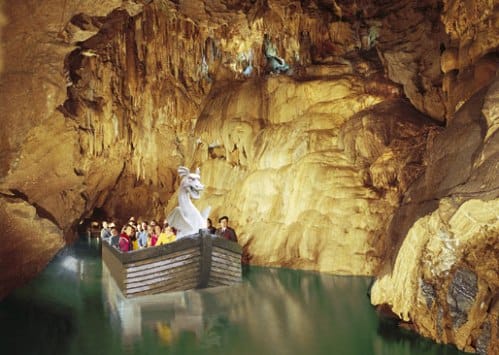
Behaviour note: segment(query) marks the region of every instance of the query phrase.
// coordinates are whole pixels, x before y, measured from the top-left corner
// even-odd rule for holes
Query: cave
[[[453,344],[468,352],[499,353],[499,311],[499,157],[498,4],[492,1],[450,0],[325,0],[291,1],[272,0],[236,1],[105,0],[97,1],[49,0],[34,2],[0,1],[0,222],[4,243],[1,253],[0,299],[39,274],[59,250],[75,240],[80,222],[106,217],[123,224],[130,217],[161,220],[176,206],[177,167],[199,168],[206,188],[198,208],[211,207],[213,220],[229,213],[247,260],[252,265],[291,268],[340,275],[368,275],[377,278],[370,292],[372,305],[386,307],[402,322],[411,323],[411,329],[438,342]]]

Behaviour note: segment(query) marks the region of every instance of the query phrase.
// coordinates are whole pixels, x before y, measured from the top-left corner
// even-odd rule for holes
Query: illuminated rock
[[[461,109],[446,130],[432,140],[428,150],[428,166],[424,174],[409,188],[401,207],[394,215],[392,236],[393,252],[387,256],[386,263],[373,287],[371,294],[372,302],[377,305],[388,305],[403,321],[410,321],[418,332],[445,343],[455,343],[459,348],[467,351],[493,354],[499,350],[499,344],[497,340],[499,312],[497,297],[499,290],[499,232],[498,165],[497,102],[499,95],[499,81],[474,96]]]

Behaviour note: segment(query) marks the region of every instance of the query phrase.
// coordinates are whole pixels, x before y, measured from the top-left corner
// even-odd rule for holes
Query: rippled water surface
[[[144,297],[137,300],[125,300],[102,265],[98,240],[81,239],[78,243],[62,251],[41,275],[0,303],[0,338],[3,354],[180,354],[249,354],[253,355],[332,354],[344,355],[353,354],[433,354],[437,355],[464,354],[451,346],[439,345],[408,332],[386,321],[379,320],[366,295],[371,279],[363,277],[342,277],[290,270],[250,267],[245,273],[243,283],[235,286]]]

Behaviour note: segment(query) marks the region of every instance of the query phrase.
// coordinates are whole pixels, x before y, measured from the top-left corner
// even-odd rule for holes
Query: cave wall
[[[4,0],[0,1],[0,43],[2,43],[2,31],[6,21],[3,11],[4,3],[3,1]],[[3,48],[4,47],[0,46],[0,75],[3,71],[3,65],[4,67],[3,58]]]
[[[85,190],[85,183],[77,169],[80,159],[77,128],[66,121],[56,108],[66,99],[66,81],[64,77],[64,58],[73,48],[60,40],[58,35],[73,14],[82,11],[97,15],[105,15],[119,2],[88,1],[83,4],[77,1],[27,2],[3,1],[2,34],[3,71],[0,78],[0,112],[2,127],[0,131],[0,180],[1,228],[3,232],[4,247],[0,259],[0,265],[4,270],[0,284],[0,297],[4,297],[12,288],[21,285],[41,271],[65,242],[64,237],[77,222],[86,209],[81,193]]]
[[[497,215],[486,211],[497,210],[497,70],[498,12],[493,1],[279,1],[215,1],[195,3],[187,1],[47,1],[36,3],[3,2],[0,62],[0,113],[3,128],[0,132],[0,226],[7,231],[0,266],[4,266],[0,297],[38,273],[73,234],[78,222],[98,209],[121,222],[130,216],[161,219],[176,205],[177,167],[182,164],[192,168],[199,167],[206,189],[198,207],[212,206],[212,219],[228,213],[245,251],[245,259],[253,264],[291,267],[344,274],[380,275],[373,288],[373,304],[388,305],[402,320],[410,321],[417,331],[440,341],[457,343],[463,350],[488,352],[496,350],[497,318]],[[266,53],[285,61],[290,69],[282,74],[270,68]],[[457,290],[470,279],[473,296],[461,304]]]
[[[402,319],[411,323],[413,328],[426,336],[453,343],[466,351],[492,354],[498,351],[498,327],[499,305],[498,301],[499,221],[497,213],[499,206],[497,197],[499,188],[497,176],[498,168],[497,101],[499,97],[499,80],[492,85],[481,90],[463,105],[445,131],[433,139],[427,154],[430,159],[425,172],[407,191],[402,207],[395,213],[394,220],[401,234],[405,236],[396,247],[372,289],[372,300],[374,304],[389,304],[392,310]],[[436,205],[433,212],[423,215],[422,211],[429,202]]]
[[[497,213],[498,182],[497,129],[497,26],[489,26],[498,13],[493,3],[448,1],[444,3],[441,19],[448,37],[442,49],[440,63],[442,75],[441,90],[445,110],[446,128],[428,136],[424,160],[427,164],[425,171],[410,187],[392,218],[389,229],[390,247],[385,255],[385,262],[372,289],[371,298],[373,304],[390,309],[411,328],[424,335],[442,342],[453,343],[465,351],[491,354],[499,351],[498,332],[499,311],[497,262],[499,255],[499,221]]]
[[[405,189],[424,169],[421,154],[413,148],[424,145],[425,135],[437,126],[398,97],[388,98],[385,90],[378,93],[367,92],[363,77],[356,73],[340,74],[335,80],[313,80],[298,82],[287,77],[277,77],[241,83],[238,87],[222,88],[226,95],[216,93],[199,118],[195,132],[200,135],[192,166],[201,166],[202,178],[208,189],[199,206],[211,205],[215,216],[227,214],[232,216],[240,236],[240,241],[247,249],[250,262],[263,265],[281,265],[345,274],[373,274],[379,266],[386,247],[385,242],[386,226]],[[176,200],[172,199],[167,209],[175,206]],[[282,105],[292,101],[296,105]]]

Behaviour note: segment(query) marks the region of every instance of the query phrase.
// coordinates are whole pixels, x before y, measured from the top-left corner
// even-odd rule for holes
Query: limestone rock
[[[497,335],[499,331],[497,324],[499,314],[497,306],[497,296],[499,289],[499,219],[497,215],[499,204],[497,200],[490,201],[470,200],[459,206],[451,199],[443,199],[440,204],[439,209],[430,215],[418,220],[411,229],[398,254],[392,270],[379,278],[372,289],[371,296],[373,304],[390,304],[392,310],[404,320],[412,322],[415,329],[424,335],[446,343],[455,343],[459,348],[473,352],[478,350],[477,343],[485,331],[489,334],[480,346],[485,353],[495,353],[498,349]]]
[[[443,342],[450,342],[467,351],[478,351],[492,354],[498,351],[497,322],[498,317],[497,298],[499,285],[498,264],[499,259],[498,170],[497,148],[491,150],[491,146],[499,147],[495,133],[497,114],[491,107],[497,99],[498,81],[478,93],[463,106],[447,129],[431,141],[427,154],[431,159],[424,174],[408,191],[401,209],[396,212],[392,223],[399,233],[392,233],[392,237],[408,235],[398,243],[393,239],[393,245],[399,245],[388,260],[371,293],[373,304],[388,304],[402,320],[412,322],[418,332]],[[421,218],[428,210],[427,200],[439,201],[436,210]],[[469,135],[462,135],[464,126]],[[444,150],[447,154],[441,155]]]
[[[15,287],[23,284],[43,270],[46,265],[60,249],[64,244],[60,228],[46,218],[41,207],[25,201],[21,198],[0,195],[0,217],[2,221],[4,240],[9,240],[4,245],[0,260],[0,266],[3,271],[0,286],[0,298],[4,297]],[[8,238],[11,234],[16,238]]]
[[[6,22],[6,19],[3,12],[3,2],[0,2],[0,44],[2,40],[2,32]],[[3,49],[4,48],[0,47],[0,74],[2,73],[4,64],[3,60]]]
[[[246,245],[251,263],[263,265],[281,265],[347,274],[371,274],[377,269],[385,248],[384,227],[406,188],[424,169],[422,158],[415,146],[424,147],[424,134],[436,126],[402,100],[393,99],[383,102],[386,96],[367,93],[362,77],[349,76],[331,80],[310,80],[302,83],[286,77],[274,77],[266,80],[250,81],[218,89],[200,116],[194,133],[198,136],[198,146],[192,166],[200,166],[207,194],[199,204],[211,205],[215,216],[229,214],[233,219],[242,244]],[[396,173],[395,181],[385,177],[383,165],[389,165]],[[174,200],[166,209],[171,209],[175,205]]]

